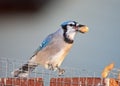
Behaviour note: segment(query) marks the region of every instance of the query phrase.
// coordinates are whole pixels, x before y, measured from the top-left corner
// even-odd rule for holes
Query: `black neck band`
[[[71,44],[74,42],[74,41],[68,38],[67,39],[66,32],[65,30],[63,34],[64,40],[65,42]]]

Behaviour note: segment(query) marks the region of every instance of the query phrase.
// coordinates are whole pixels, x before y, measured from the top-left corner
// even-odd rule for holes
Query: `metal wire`
[[[53,71],[47,70],[41,67],[37,67],[34,71],[29,74],[29,77],[25,78],[16,78],[11,75],[11,72],[21,66],[23,63],[22,61],[18,61],[7,59],[0,59],[0,86],[4,86],[5,85],[10,86],[8,85],[12,86],[16,85],[21,86],[44,86],[42,85],[47,86],[101,86],[103,85],[103,81],[100,76],[96,75],[98,74],[98,71],[94,72],[90,72],[89,70],[83,69],[80,70],[79,68],[72,68],[64,67],[65,70],[66,68],[66,73],[65,71],[64,75],[60,76],[58,75],[57,71]],[[114,68],[110,73],[108,77],[109,78],[115,78],[117,81],[117,75],[120,73],[120,69],[116,68]],[[100,70],[99,73],[101,72]]]

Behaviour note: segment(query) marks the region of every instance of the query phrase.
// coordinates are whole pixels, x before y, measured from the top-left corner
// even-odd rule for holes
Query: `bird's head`
[[[78,24],[77,22],[73,21],[68,21],[63,23],[62,22],[61,26],[65,31],[66,29],[66,33],[68,31],[72,32],[70,31],[77,32],[84,33],[88,32],[88,27],[86,25]]]
[[[86,25],[78,24],[77,22],[73,21],[67,21],[63,23],[62,22],[61,26],[64,31],[64,35],[65,39],[72,40],[73,42],[74,37],[77,32],[84,33],[88,32],[88,27]]]

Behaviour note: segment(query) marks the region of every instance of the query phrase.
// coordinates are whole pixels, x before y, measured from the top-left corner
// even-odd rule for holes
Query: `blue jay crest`
[[[68,26],[66,25],[71,24],[72,25],[73,24],[74,25],[78,23],[74,21],[67,21],[65,22],[64,22],[61,24],[62,28]]]
[[[65,70],[60,68],[60,66],[68,53],[70,50],[73,44],[75,35],[77,34],[75,33],[81,32],[79,33],[84,33],[88,32],[88,27],[85,25],[78,24],[77,22],[73,21],[68,21],[66,22],[65,22],[61,24],[61,28],[59,29],[55,32],[49,35],[45,38],[41,44],[37,49],[34,54],[29,60],[26,64],[24,64],[19,68],[12,72],[13,76],[16,77],[27,77],[29,73],[35,69],[38,65],[40,65],[46,68],[47,69],[55,71],[56,70],[58,71],[58,75],[64,74]]]

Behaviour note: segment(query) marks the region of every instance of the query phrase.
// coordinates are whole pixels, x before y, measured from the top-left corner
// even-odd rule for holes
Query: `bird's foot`
[[[59,77],[60,76],[64,74],[65,70],[64,69],[60,69],[58,72]]]
[[[59,77],[60,76],[64,74],[65,70],[60,68],[57,66],[58,72]]]
[[[48,69],[50,70],[54,70],[54,68],[52,64],[48,64]]]

